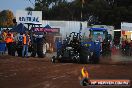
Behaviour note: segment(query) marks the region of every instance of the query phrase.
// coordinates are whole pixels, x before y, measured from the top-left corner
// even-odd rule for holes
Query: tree
[[[51,10],[52,14],[53,13],[52,17],[54,17],[51,19],[58,20],[63,20],[61,19],[66,20],[72,20],[72,15],[73,15],[70,9],[70,5],[71,6],[69,3],[65,2],[62,2],[56,6],[53,6]]]
[[[125,21],[132,22],[132,8],[131,3],[132,5],[132,0],[84,0],[85,3],[83,3],[83,9],[82,6],[82,0],[74,0],[71,2],[67,2],[67,0],[36,0],[35,6],[35,10],[42,10],[43,12],[43,19],[48,20],[81,20],[81,11],[83,15],[82,20],[85,21],[89,21],[89,19],[91,23],[98,24],[104,24],[109,25],[120,26],[119,24],[123,21]]]
[[[31,7],[28,7],[24,9],[27,11],[31,11],[35,10]]]
[[[5,27],[10,27],[14,25],[13,21],[14,17],[13,12],[9,10],[4,10],[0,12],[0,26]]]
[[[67,12],[69,9],[68,8],[70,7],[65,7],[68,5],[66,1],[67,0],[36,0],[35,5],[35,10],[37,10],[42,11],[43,15],[42,17],[44,17],[42,18],[46,20],[51,19],[56,19],[54,20],[59,19],[65,19],[65,20],[69,18],[65,17],[64,18],[65,13],[64,15],[65,11]],[[58,16],[61,15],[60,17]],[[63,17],[62,15],[63,14]]]

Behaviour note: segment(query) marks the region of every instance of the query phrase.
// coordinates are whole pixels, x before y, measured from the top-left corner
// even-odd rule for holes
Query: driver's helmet
[[[73,36],[73,40],[77,40],[78,39],[77,36]]]

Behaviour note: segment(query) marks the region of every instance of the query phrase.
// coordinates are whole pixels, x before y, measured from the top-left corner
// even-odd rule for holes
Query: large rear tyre
[[[51,61],[53,63],[55,63],[55,58],[52,58]]]
[[[80,62],[84,64],[88,64],[89,63],[91,59],[91,55],[89,50],[83,47],[82,49],[81,47],[80,54]]]
[[[92,62],[94,64],[98,64],[99,62],[99,58],[98,54],[94,53],[92,57],[91,63]]]
[[[44,58],[45,56],[45,52],[47,52],[43,50],[45,50],[44,47],[45,49],[44,44],[44,39],[42,38],[37,38],[37,54],[39,58]]]

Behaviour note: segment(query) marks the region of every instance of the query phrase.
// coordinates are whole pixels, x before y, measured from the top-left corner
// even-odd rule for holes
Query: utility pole
[[[83,10],[82,12],[84,6],[85,5],[83,5],[85,1],[83,0],[81,0],[81,17],[80,28],[79,33],[81,33],[82,27],[83,14]]]
[[[82,0],[81,3],[81,20],[82,22],[83,12],[84,11],[82,11],[84,6],[83,3],[84,5],[84,0]]]

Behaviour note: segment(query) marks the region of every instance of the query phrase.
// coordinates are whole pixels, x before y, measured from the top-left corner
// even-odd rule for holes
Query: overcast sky
[[[31,0],[32,3],[29,2],[29,0],[0,0],[0,11],[2,11],[2,10],[7,10],[8,9],[10,10],[13,11],[14,15],[15,15],[17,10],[24,10],[25,8],[30,6],[30,7],[33,7],[33,5],[35,0]],[[68,0],[68,1],[71,1],[71,0]],[[33,3],[33,4],[32,3]]]

